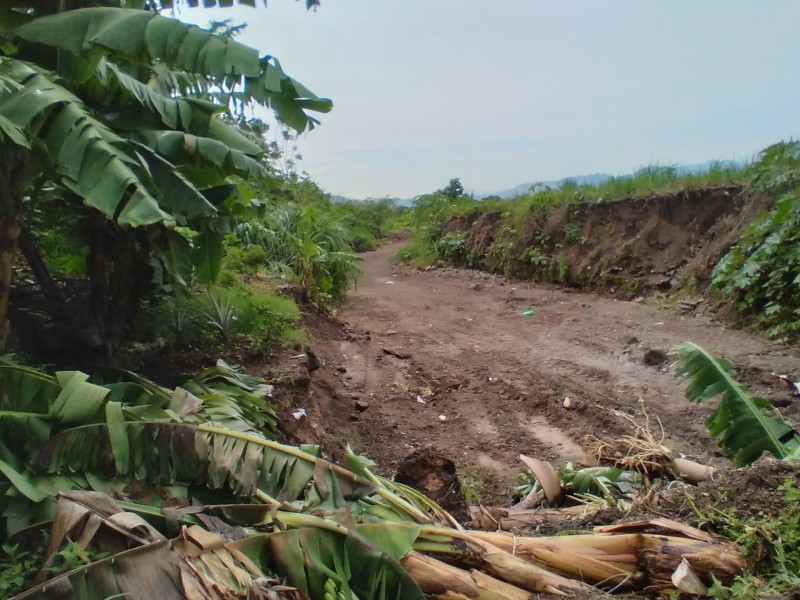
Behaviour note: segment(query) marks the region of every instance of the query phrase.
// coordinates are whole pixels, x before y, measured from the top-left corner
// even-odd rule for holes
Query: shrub
[[[758,327],[764,329],[771,336],[784,336],[797,339],[800,328],[800,141],[775,144],[764,150],[750,170],[753,192],[769,194],[774,198],[774,206],[747,229],[738,244],[733,247],[714,268],[712,286],[738,301],[739,310]]]

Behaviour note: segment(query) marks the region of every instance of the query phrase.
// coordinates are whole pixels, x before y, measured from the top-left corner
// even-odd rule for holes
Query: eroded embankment
[[[443,235],[460,237],[464,244],[460,257],[465,264],[478,268],[520,278],[559,282],[629,299],[649,291],[698,293],[708,288],[714,265],[741,236],[744,230],[768,204],[767,198],[747,194],[736,187],[702,190],[688,190],[672,195],[625,199],[611,202],[577,203],[557,207],[554,211],[530,210],[523,218],[508,213],[475,211],[465,216],[452,219],[443,227]]]

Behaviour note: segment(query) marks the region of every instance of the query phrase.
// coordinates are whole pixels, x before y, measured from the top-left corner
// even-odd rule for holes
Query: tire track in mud
[[[322,356],[333,357],[345,368],[349,397],[367,400],[369,408],[353,418],[346,434],[355,449],[376,461],[378,470],[390,475],[399,461],[418,446],[435,446],[455,461],[460,470],[485,481],[484,501],[505,503],[520,471],[519,452],[553,461],[557,469],[569,461],[579,464],[589,463],[585,445],[586,435],[608,438],[630,433],[630,422],[613,411],[640,417],[643,405],[653,422],[662,424],[667,445],[700,459],[721,462],[702,422],[712,408],[689,404],[666,366],[646,366],[641,360],[645,348],[667,349],[687,339],[724,354],[750,376],[754,392],[767,396],[780,390],[770,371],[800,373],[800,360],[795,350],[776,348],[746,332],[728,330],[702,316],[683,316],[637,303],[624,302],[528,282],[513,283],[485,273],[450,269],[416,272],[390,262],[400,245],[396,243],[364,255],[362,282],[339,311],[339,318],[358,334],[341,341],[323,342]],[[573,407],[565,409],[563,400],[569,395]],[[527,308],[535,312],[530,317],[520,315]]]

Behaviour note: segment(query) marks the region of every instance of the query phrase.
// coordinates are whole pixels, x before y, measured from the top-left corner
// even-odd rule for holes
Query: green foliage
[[[399,228],[399,218],[400,211],[392,200],[387,198],[357,202],[351,201],[338,203],[332,206],[333,210],[342,215],[342,219],[350,231],[351,243],[355,251],[363,251],[375,248],[379,240],[384,238]]]
[[[713,287],[736,300],[740,311],[748,320],[771,336],[796,338],[800,329],[800,142],[790,141],[770,146],[761,153],[758,161],[750,169],[752,192],[766,194],[773,198],[773,206],[750,226],[740,240],[715,267],[713,274]]]
[[[466,233],[462,232],[451,232],[438,239],[435,244],[435,252],[438,257],[452,264],[459,265],[465,264],[467,258],[466,237]]]
[[[217,329],[225,339],[229,338],[233,331],[233,325],[236,318],[234,312],[234,308],[232,299],[229,295],[221,293],[218,289],[207,290],[205,297],[209,307],[201,313],[206,320],[205,323]]]
[[[694,403],[719,397],[719,405],[706,421],[706,426],[721,448],[737,467],[749,464],[758,459],[764,451],[768,451],[778,458],[785,459],[800,452],[800,436],[777,412],[767,400],[752,396],[732,377],[732,365],[726,360],[716,358],[700,347],[689,342],[685,342],[671,350],[676,357],[676,374],[679,378],[690,380],[685,392],[688,399]],[[771,411],[777,416],[770,416]]]
[[[462,493],[466,502],[470,505],[480,505],[482,502],[482,496],[485,486],[485,482],[481,479],[476,477],[468,473],[466,473],[459,476],[459,480],[461,487]]]
[[[570,462],[565,467],[559,470],[556,474],[565,494],[579,496],[592,496],[599,498],[612,500],[622,495],[622,484],[630,488],[631,483],[637,481],[638,475],[613,467],[589,467],[576,470]],[[518,484],[514,490],[514,497],[523,498],[532,493],[534,494],[543,489],[538,479],[530,469],[524,469],[518,478]]]
[[[413,240],[403,247],[396,253],[395,258],[400,261],[413,264],[418,267],[423,267],[435,264],[437,260],[436,254],[427,241],[419,237],[415,237]]]
[[[0,9],[2,24],[0,58],[0,172],[0,219],[5,224],[22,220],[42,247],[47,265],[59,272],[90,275],[98,286],[107,285],[107,305],[92,307],[98,330],[110,332],[108,343],[115,340],[147,289],[148,279],[166,291],[215,282],[220,264],[224,234],[229,230],[230,218],[248,210],[248,187],[238,178],[259,181],[275,179],[262,147],[221,118],[231,109],[240,112],[253,104],[273,109],[283,125],[303,132],[318,123],[308,112],[328,112],[332,102],[318,97],[284,73],[278,61],[234,40],[230,30],[219,35],[160,14],[157,2],[80,2],[81,9],[68,10],[77,3],[22,3]],[[86,266],[90,238],[98,256]],[[6,300],[0,297],[0,323],[6,320]],[[16,240],[3,238],[1,246],[15,249]],[[59,202],[63,210],[49,210]]]
[[[463,187],[458,179],[453,179],[446,187],[433,193],[417,197],[410,212],[409,223],[414,232],[414,239],[410,245],[398,254],[398,258],[423,266],[435,262],[437,255],[443,256],[440,251],[461,261],[466,257],[466,253],[460,253],[457,247],[460,243],[454,234],[438,246],[446,222],[456,216],[464,216],[477,205],[476,201],[463,193]]]
[[[274,436],[276,421],[273,403],[268,399],[273,389],[261,378],[247,375],[220,360],[216,366],[203,371],[172,392],[132,373],[118,372],[109,373],[110,383],[91,383],[88,375],[79,371],[58,372],[54,375],[5,360],[0,365],[0,489],[5,490],[0,500],[1,538],[51,515],[55,495],[60,491],[76,488],[106,490],[116,481],[122,482],[120,487],[135,479],[152,483],[166,479],[173,483],[180,473],[191,479],[197,476],[198,463],[165,473],[166,463],[159,465],[157,455],[167,449],[151,446],[151,455],[143,454],[142,443],[148,444],[154,432],[146,433],[145,422],[198,427],[207,422],[229,430],[255,434],[264,439]]]
[[[581,225],[578,221],[573,221],[564,226],[563,233],[565,242],[570,245],[579,245],[585,243],[585,239],[583,238]]]
[[[557,260],[557,280],[561,283],[565,285],[571,283],[570,274],[570,266],[568,261],[566,257],[563,253],[559,253]]]
[[[13,545],[3,543],[0,555],[0,597],[10,598],[24,591],[30,584],[37,572],[41,563],[41,556],[21,549],[19,544]]]
[[[302,339],[303,334],[299,328],[300,312],[293,300],[285,296],[251,288],[235,280],[228,288],[212,288],[203,292],[196,292],[186,295],[160,297],[149,304],[142,313],[137,330],[137,342],[147,347],[180,346],[196,344],[211,346],[220,338],[224,340],[236,338],[247,352],[257,355],[268,355],[284,345],[296,343]]]
[[[268,273],[285,275],[297,281],[311,300],[321,306],[341,300],[351,285],[355,283],[360,272],[356,265],[361,259],[352,250],[350,243],[350,233],[344,222],[330,211],[313,205],[303,206],[293,203],[272,207],[261,220],[253,220],[242,223],[235,228],[234,233],[239,242],[246,247],[256,245],[262,248],[266,257],[265,267]]]
[[[733,510],[724,508],[724,501],[719,502],[722,508],[711,507],[709,514],[704,514],[694,507],[700,519],[713,524],[714,529],[735,542],[753,567],[752,572],[739,576],[728,587],[715,580],[709,591],[709,596],[718,600],[753,600],[780,594],[800,585],[800,512],[793,509],[800,500],[800,492],[794,479],[788,477],[777,491],[783,503],[790,509],[773,516],[740,516]]]

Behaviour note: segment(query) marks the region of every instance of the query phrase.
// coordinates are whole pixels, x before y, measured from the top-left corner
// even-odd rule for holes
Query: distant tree
[[[439,192],[441,193],[451,200],[455,200],[464,195],[464,189],[462,184],[459,178],[455,178],[450,180],[449,184]]]

